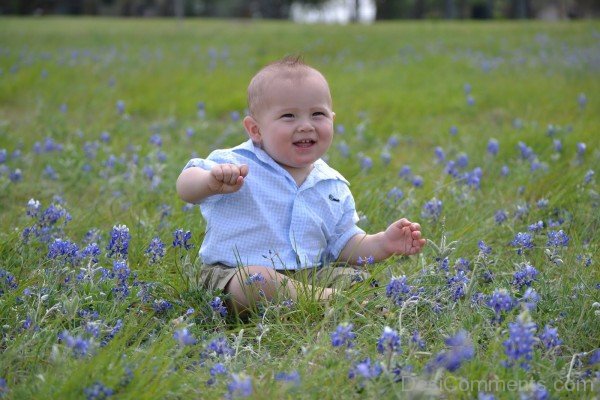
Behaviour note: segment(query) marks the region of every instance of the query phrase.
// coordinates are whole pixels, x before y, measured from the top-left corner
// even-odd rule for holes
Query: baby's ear
[[[259,126],[257,121],[251,116],[246,116],[243,120],[243,125],[251,140],[256,143],[260,143],[261,141],[261,135]]]
[[[336,113],[332,111],[332,120],[334,120],[335,122]]]

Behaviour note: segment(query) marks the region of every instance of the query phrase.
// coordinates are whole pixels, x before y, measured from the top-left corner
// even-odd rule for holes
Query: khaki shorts
[[[363,270],[354,268],[345,264],[340,265],[334,265],[317,268],[309,268],[298,270],[275,270],[278,272],[300,282],[320,287],[329,287],[339,289],[345,289],[355,284],[369,279],[370,274]],[[242,276],[239,268],[235,267],[231,267],[221,264],[205,265],[201,264],[197,267],[201,269],[199,273],[200,282],[205,288],[211,291],[223,291],[231,279],[246,279],[246,275]]]

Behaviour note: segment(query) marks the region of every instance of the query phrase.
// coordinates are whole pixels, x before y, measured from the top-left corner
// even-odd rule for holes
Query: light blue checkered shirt
[[[234,148],[214,151],[205,159],[193,158],[184,168],[199,167],[209,171],[215,164],[228,163],[239,165],[246,163],[249,167],[249,172],[241,189],[237,193],[210,196],[200,203],[201,212],[206,221],[206,233],[200,251],[200,256],[205,264],[221,263],[232,267],[255,265],[266,266],[278,269],[298,269],[325,265],[329,262],[337,259],[341,251],[351,237],[365,232],[357,226],[358,216],[355,209],[355,204],[346,179],[320,159],[314,163],[314,168],[299,188],[292,176],[266,153],[249,140]]]

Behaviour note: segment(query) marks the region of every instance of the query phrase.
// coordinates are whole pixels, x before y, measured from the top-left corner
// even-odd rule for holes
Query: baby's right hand
[[[214,193],[225,194],[233,193],[239,190],[243,186],[244,179],[247,175],[249,170],[248,165],[221,164],[213,166],[210,172],[211,176],[209,187]]]

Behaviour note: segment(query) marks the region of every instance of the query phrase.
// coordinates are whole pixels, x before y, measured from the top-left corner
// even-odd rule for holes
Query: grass
[[[229,393],[229,383],[250,381],[253,398],[384,398],[423,397],[470,398],[492,393],[496,398],[535,397],[535,385],[543,385],[554,398],[597,397],[600,385],[598,374],[600,275],[597,258],[600,223],[598,186],[600,113],[599,46],[600,25],[595,21],[570,23],[506,22],[482,23],[410,22],[344,26],[314,26],[275,22],[186,20],[40,19],[0,19],[0,246],[0,398],[102,398],[97,382],[114,398],[220,398]],[[232,113],[244,114],[246,84],[260,66],[283,55],[300,53],[330,80],[339,132],[327,160],[350,181],[364,230],[377,232],[402,215],[422,223],[424,234],[435,244],[458,241],[446,249],[430,245],[418,258],[393,258],[370,268],[380,287],[361,284],[325,305],[306,297],[291,307],[271,303],[244,322],[214,314],[209,304],[215,295],[196,285],[194,263],[205,225],[197,209],[186,208],[175,195],[174,181],[189,158],[244,141],[243,129]],[[549,348],[536,343],[527,367],[502,365],[509,326],[522,318],[536,322],[538,339],[546,325],[556,328],[562,344]],[[496,289],[503,289],[522,304],[526,288],[513,284],[515,271],[529,262],[539,273],[531,285],[541,298],[529,312],[520,303],[497,317],[487,303]],[[69,240],[84,249],[87,233],[94,228],[101,253],[97,263],[73,265],[47,256],[54,237]],[[52,225],[50,238],[22,236],[39,219],[26,216],[28,200],[39,200],[42,211],[59,204],[72,218]],[[127,225],[131,238],[126,267],[133,274],[120,283],[106,250],[113,225]],[[414,288],[422,288],[415,300],[396,304],[385,293],[392,278],[404,275]],[[446,173],[447,162],[468,156],[468,166],[457,169],[460,175],[482,170],[479,187],[469,186]],[[388,325],[400,335],[402,353],[377,353],[377,340]],[[533,247],[518,254],[511,241],[539,220],[544,228],[533,237]],[[353,324],[353,348],[332,347],[331,335],[340,324]],[[462,353],[471,346],[474,353],[454,369],[435,364],[436,355]],[[144,253],[154,236],[167,243],[166,255],[153,265]],[[175,229],[191,230],[194,248],[187,250],[170,246]],[[354,365],[368,357],[376,377],[348,376]],[[548,246],[548,233],[561,230],[570,238],[567,247]],[[469,261],[463,285],[449,286],[461,258]],[[232,351],[225,356],[209,352],[210,342],[224,337]],[[450,350],[444,339],[462,330],[469,332],[467,342]],[[172,335],[186,327],[196,344],[180,347]],[[424,213],[425,204],[435,198],[443,202],[439,218]],[[206,385],[217,362],[228,370]],[[486,152],[491,137],[500,143],[497,156]],[[81,281],[76,276],[84,268],[100,268]],[[410,340],[416,330],[425,342],[423,349]],[[393,186],[403,191],[400,200],[387,196]],[[534,155],[524,158],[518,144],[530,147]],[[398,177],[402,166],[411,166],[412,176]],[[496,224],[497,211],[505,210],[508,220]],[[433,155],[437,145],[445,152],[444,162]],[[480,251],[479,240],[492,248],[490,255]],[[275,379],[280,372],[293,373],[287,381]],[[204,102],[205,116],[198,116],[198,102]],[[417,174],[424,182],[419,188],[412,183]],[[585,143],[586,150],[578,156],[577,143]],[[452,297],[458,287],[465,290],[464,296]],[[117,101],[124,102],[124,113],[117,112]],[[561,141],[562,151],[556,151],[554,139]],[[348,145],[348,156],[339,148]]]

